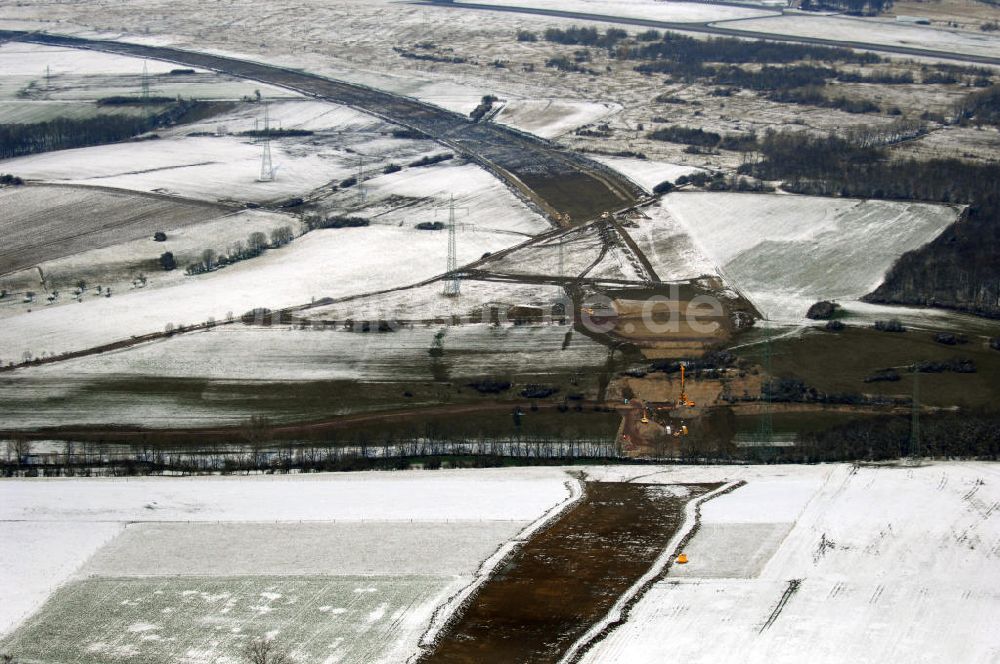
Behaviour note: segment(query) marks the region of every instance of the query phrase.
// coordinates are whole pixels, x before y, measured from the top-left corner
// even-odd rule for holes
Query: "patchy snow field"
[[[512,127],[545,138],[552,139],[586,125],[600,121],[620,111],[622,107],[618,104],[577,101],[561,99],[523,99],[504,102],[501,111],[493,118],[494,122]]]
[[[502,182],[477,165],[456,159],[428,167],[409,167],[389,175],[379,175],[365,182],[368,205],[358,214],[371,218],[373,223],[405,226],[412,229],[419,222],[448,222],[452,195],[456,211],[456,221],[459,225],[457,244],[459,248],[479,245],[479,236],[494,233],[509,234],[508,246],[518,244],[532,235],[551,229],[549,223],[538,213],[513,194]],[[446,231],[419,231],[420,236],[438,237],[441,244],[446,241]],[[428,142],[424,149],[436,155],[447,150]],[[347,191],[348,198],[355,196],[354,191]]]
[[[399,663],[413,653],[436,608],[474,580],[483,561],[530,524],[570,497],[566,474],[555,469],[328,474],[306,476],[115,480],[20,480],[0,482],[0,519],[4,520],[0,585],[15,598],[0,607],[0,634],[20,625],[0,642],[0,648],[37,662],[236,663],[239,648],[249,638],[266,634],[277,638],[300,662]],[[56,590],[89,557],[89,562],[69,581]],[[25,620],[55,590],[48,604]]]
[[[972,55],[995,56],[1000,50],[1000,38],[993,33],[963,30],[945,29],[937,27],[901,24],[890,19],[878,20],[840,16],[815,16],[796,14],[789,15],[718,22],[723,27],[777,34],[908,47]]]
[[[0,275],[42,264],[44,269],[49,261],[69,256],[71,260],[94,249],[146,237],[152,247],[148,257],[157,260],[160,254],[151,251],[162,244],[152,242],[153,233],[199,223],[223,214],[226,208],[164,197],[135,195],[128,192],[82,187],[27,186],[0,189],[0,237],[4,238],[0,251]],[[38,285],[36,272],[33,285]]]
[[[484,307],[495,306],[501,309],[517,306],[540,307],[550,312],[556,303],[572,306],[569,299],[562,287],[536,284],[525,284],[464,279],[460,283],[460,293],[456,296],[443,296],[444,281],[437,281],[421,286],[393,291],[384,294],[350,299],[303,312],[304,316],[316,320],[345,320],[349,318],[357,321],[398,320],[428,320],[437,319],[448,320],[453,316],[467,317],[475,313],[481,313]]]
[[[262,232],[269,237],[272,230],[289,225],[297,236],[301,231],[299,217],[261,210],[240,210],[203,221],[190,216],[182,221],[191,225],[179,227],[166,216],[156,219],[146,228],[116,228],[106,233],[117,244],[89,250],[77,245],[77,254],[36,264],[44,271],[49,289],[62,290],[63,295],[55,302],[60,304],[72,299],[67,291],[80,279],[93,286],[100,285],[112,288],[116,294],[133,287],[132,281],[138,273],[144,273],[148,279],[145,289],[178,284],[186,279],[182,269],[188,264],[201,262],[204,250],[212,249],[219,255],[228,255],[233,244],[238,241],[245,244],[250,233]],[[13,286],[12,291],[28,283],[32,289],[38,286],[38,271],[33,267],[0,278],[0,286]],[[173,253],[180,269],[167,272],[160,269],[160,255],[168,251]],[[156,242],[151,235],[158,230],[166,231],[167,241]],[[19,302],[13,310],[1,311],[6,315],[32,307]],[[82,188],[75,191],[102,193],[97,190]],[[92,288],[84,301],[88,301],[96,294]],[[130,236],[139,236],[134,241],[121,241]]]
[[[567,326],[553,325],[492,326],[480,324],[457,327],[421,326],[389,333],[230,327],[177,336],[164,342],[7,373],[0,377],[0,399],[4,404],[0,426],[17,429],[65,424],[128,424],[157,427],[240,424],[260,409],[253,401],[210,397],[213,388],[224,391],[252,381],[268,381],[276,387],[302,381],[355,381],[395,383],[429,382],[443,376],[455,380],[497,376],[545,381],[545,376],[603,366],[607,359],[607,349]],[[276,416],[280,419],[309,418],[309,406],[291,404]],[[428,353],[436,333],[444,329],[444,356],[435,362]],[[134,385],[136,380],[144,381],[149,389],[122,392],[117,382]],[[198,386],[180,393],[166,388],[180,383]],[[344,404],[342,412],[356,412],[357,405]]]
[[[919,467],[790,466],[765,468],[676,468],[640,481],[660,482],[745,478],[749,484],[702,506],[702,528],[686,548],[690,561],[686,566],[675,565],[635,606],[625,622],[583,658],[589,664],[612,662],[800,662],[805,652],[813,662],[993,662],[1000,651],[1000,638],[990,625],[1000,598],[1000,580],[995,573],[1000,537],[999,472],[993,463],[934,463]],[[788,583],[798,579],[797,590]]]
[[[359,664],[397,664],[416,651],[417,643],[435,608],[470,581],[470,577],[438,576],[377,577],[338,575],[334,576],[232,576],[221,578],[87,579],[61,589],[39,613],[1,645],[32,661],[49,664],[72,661],[84,664],[130,663],[139,664],[237,664],[244,661],[239,653],[250,637],[272,636],[297,662]]]
[[[747,295],[772,321],[801,323],[810,304],[821,299],[854,300],[876,288],[897,257],[928,242],[958,218],[959,210],[952,206],[903,202],[730,193],[675,192],[664,198],[661,204],[674,221],[665,220],[664,232],[674,234],[673,221],[687,232],[697,250],[721,270],[723,276]],[[690,252],[681,244],[681,252],[686,255]]]
[[[589,155],[595,160],[623,174],[648,192],[652,192],[655,186],[665,181],[673,182],[682,175],[688,175],[703,170],[694,166],[673,164],[651,160],[593,155]]]

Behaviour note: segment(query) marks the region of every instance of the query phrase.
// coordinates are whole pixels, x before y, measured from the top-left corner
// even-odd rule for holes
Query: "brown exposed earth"
[[[534,536],[498,570],[440,637],[434,649],[419,660],[422,664],[477,664],[485,662],[536,663],[557,662],[570,646],[607,613],[622,594],[646,573],[684,521],[684,505],[714,488],[718,485],[699,484],[670,486],[588,481],[584,498],[546,529]]]

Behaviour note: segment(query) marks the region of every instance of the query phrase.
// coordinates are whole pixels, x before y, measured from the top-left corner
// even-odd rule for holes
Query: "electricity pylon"
[[[457,297],[460,293],[460,279],[457,274],[457,231],[456,210],[461,209],[467,212],[467,208],[455,208],[454,195],[451,195],[448,210],[449,214],[448,225],[448,245],[446,275],[443,294],[448,297]]]
[[[264,104],[264,124],[262,140],[262,152],[259,182],[270,182],[274,180],[274,171],[272,163],[270,147],[269,110],[269,105],[267,101]]]

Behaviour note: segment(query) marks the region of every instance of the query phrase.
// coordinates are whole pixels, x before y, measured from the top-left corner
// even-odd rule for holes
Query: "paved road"
[[[419,4],[449,9],[453,8],[473,10],[527,14],[629,25],[661,29],[743,38],[761,39],[881,52],[918,57],[923,57],[1000,66],[1000,56],[989,56],[951,53],[937,50],[891,45],[787,35],[723,27],[709,22],[694,23],[661,21],[648,19],[621,17],[601,14],[566,11],[551,9],[463,3],[415,2]]]

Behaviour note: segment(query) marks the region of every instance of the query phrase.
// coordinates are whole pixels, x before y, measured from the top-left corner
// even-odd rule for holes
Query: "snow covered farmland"
[[[7,188],[0,190],[0,235],[4,240],[0,250],[0,276],[74,254],[142,238],[150,239],[155,231],[175,229],[184,226],[198,224],[226,212],[224,207],[164,197],[139,195],[101,188],[38,186],[31,187]]]
[[[990,33],[903,24],[884,19],[870,19],[839,16],[814,16],[798,14],[788,14],[779,16],[718,21],[719,26],[770,34],[817,38],[849,42],[859,42],[916,48],[952,53],[988,56],[995,56],[1000,50],[1000,38]]]
[[[17,601],[3,603],[0,648],[38,662],[236,662],[238,650],[248,638],[269,634],[301,662],[401,662],[413,653],[436,608],[475,579],[482,565],[499,547],[570,497],[567,476],[557,469],[504,471],[446,471],[425,473],[325,475],[288,478],[228,478],[4,482],[0,487],[4,538],[23,525],[68,538],[83,528],[93,531],[89,548],[78,548],[73,562],[61,561],[60,547],[11,549],[13,563],[1,567],[0,587]],[[59,570],[60,577],[43,577],[50,570]],[[81,602],[92,609],[80,613]],[[111,543],[89,555],[108,539]]]
[[[854,300],[876,288],[896,257],[931,240],[958,217],[960,210],[952,206],[888,201],[819,198],[785,195],[674,192],[666,197],[651,223],[639,219],[639,231],[629,231],[649,249],[655,264],[657,254],[671,262],[678,251],[691,272],[703,272],[711,262],[733,286],[742,289],[759,308],[777,322],[801,322],[809,305],[820,299]],[[692,246],[674,241],[681,229],[691,238]],[[643,229],[644,224],[653,226],[653,230]]]
[[[602,366],[607,360],[607,348],[564,325],[493,326],[481,324],[446,327],[416,325],[393,332],[365,333],[334,329],[251,328],[228,326],[110,353],[31,368],[0,377],[0,400],[5,404],[0,422],[4,428],[29,428],[65,424],[131,424],[150,427],[237,425],[267,406],[257,400],[207,396],[209,392],[270,384],[285,388],[318,380],[330,396],[336,382],[349,386],[361,382],[397,385],[373,407],[390,408],[395,401],[406,402],[400,395],[414,384],[430,383],[437,377],[461,382],[486,376],[511,378],[523,382],[540,382]],[[269,416],[281,422],[315,418],[313,403],[291,400]],[[326,415],[350,413],[360,408],[346,397],[327,398]],[[153,385],[182,384],[199,384],[196,395],[153,389]],[[136,393],[114,387],[120,380],[129,385],[142,380],[151,387]],[[444,356],[432,360],[428,352],[443,331]]]
[[[722,477],[746,480],[745,486],[702,505],[701,527],[685,549],[690,563],[672,567],[631,610],[626,621],[582,659],[589,664],[612,662],[800,662],[804,653],[814,662],[956,661],[990,663],[1000,652],[1000,639],[991,624],[1000,590],[995,572],[1000,536],[997,482],[1000,476],[992,464],[941,463],[914,467],[864,467],[838,466],[724,469],[671,468],[656,476],[643,469],[644,482],[709,481]]]
[[[515,99],[503,103],[501,110],[492,120],[545,138],[556,138],[579,127],[599,121],[621,110],[620,106],[610,104],[556,99]]]
[[[269,98],[299,97],[296,93],[278,88],[215,73],[197,70],[180,75],[170,73],[178,68],[175,64],[94,51],[21,43],[0,44],[0,100],[30,102],[43,106],[49,101],[98,111],[93,104],[97,99],[116,95],[139,96],[144,66],[149,78],[151,96],[209,99],[239,99],[244,96],[253,96],[258,89]]]
[[[666,3],[653,0],[558,0],[545,2],[540,4],[525,0],[483,0],[484,4],[518,7],[542,6],[552,10],[671,22],[687,22],[696,23],[759,17],[774,15],[774,11],[735,6],[728,6],[722,3],[708,4],[689,2],[674,2]],[[480,0],[472,0],[473,4]]]

